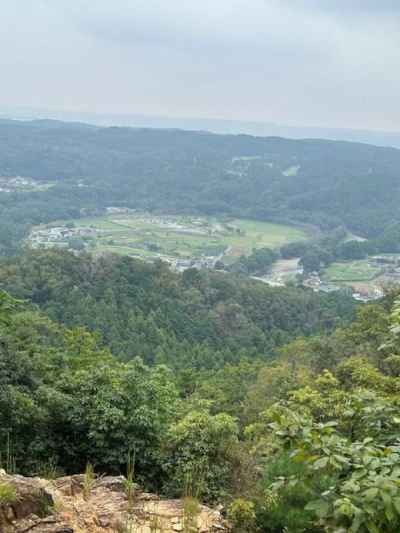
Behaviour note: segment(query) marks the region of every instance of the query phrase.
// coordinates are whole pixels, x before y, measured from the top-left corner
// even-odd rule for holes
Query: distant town
[[[53,182],[35,180],[29,177],[25,177],[17,176],[12,177],[0,176],[0,193],[25,192],[37,192],[45,190],[53,186]]]
[[[30,234],[28,240],[30,247],[34,249],[47,249],[56,247],[79,251],[91,247],[91,240],[99,237],[107,232],[97,228],[85,227],[76,227],[57,226],[41,229],[34,229]],[[181,272],[189,268],[196,268],[201,269],[206,268],[213,269],[218,261],[222,259],[222,253],[217,256],[206,256],[199,258],[190,258],[184,259],[172,258],[160,253],[153,259],[157,258],[167,262],[174,269]],[[179,232],[188,233],[192,233],[192,231],[176,225],[174,229]],[[134,253],[130,256],[142,258],[142,256]],[[197,230],[197,234],[203,234],[202,230]]]

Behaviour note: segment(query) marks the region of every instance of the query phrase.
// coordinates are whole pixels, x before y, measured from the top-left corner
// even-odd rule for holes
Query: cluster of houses
[[[147,215],[142,218],[136,219],[140,222],[144,222],[150,225],[180,233],[203,235],[211,234],[217,232],[218,228],[212,226],[206,223],[201,218],[191,218],[186,222],[180,219],[178,220],[174,217],[165,217],[149,216]]]
[[[106,208],[106,213],[109,214],[113,215],[118,214],[131,214],[136,212],[136,210],[134,209],[123,207],[113,207],[111,206]]]
[[[360,283],[355,283],[354,287],[350,286],[348,287],[352,292],[353,298],[359,301],[366,302],[381,298],[384,294],[382,288],[374,284]],[[321,291],[328,293],[340,290],[344,287],[331,282],[322,281],[317,273],[313,271],[302,283],[303,287],[309,288],[317,292]]]
[[[381,268],[384,276],[389,281],[400,281],[400,257],[396,255],[385,255],[383,256],[374,256],[371,262],[374,266]]]
[[[136,215],[135,222],[145,224],[154,227],[172,231],[176,233],[200,235],[211,235],[223,232],[224,228],[220,223],[211,223],[199,217],[190,217],[160,216],[145,214],[141,215]],[[129,208],[115,207],[107,207],[106,210],[107,214],[112,215],[126,215],[135,213],[137,211]],[[123,224],[127,222],[124,218],[119,219],[113,219],[113,222]],[[226,225],[226,229],[230,231],[234,231],[235,227]]]
[[[28,239],[30,247],[35,249],[42,248],[62,247],[69,248],[71,239],[78,238],[82,239],[95,238],[102,230],[89,227],[78,227],[56,226],[54,227],[45,227],[36,229],[32,231]],[[160,259],[169,263],[172,269],[181,272],[189,268],[193,268],[204,269],[204,268],[213,269],[216,263],[221,256],[207,256],[199,258],[174,258],[165,256],[162,254],[157,254]]]
[[[360,289],[352,294],[353,298],[357,300],[363,302],[367,303],[366,302],[378,299],[383,297],[384,296],[384,292],[380,287],[376,286],[372,286],[372,287],[367,289],[361,290]]]
[[[15,192],[19,190],[41,188],[46,184],[37,182],[31,178],[18,176],[14,177],[0,177],[0,192],[7,193]]]
[[[196,259],[178,259],[169,261],[172,268],[173,268],[179,272],[183,272],[189,268],[206,269],[214,269],[215,265],[218,260],[218,257],[203,257]]]
[[[307,288],[313,289],[316,293],[318,291],[329,292],[333,292],[340,289],[340,287],[332,283],[328,283],[321,280],[317,272],[312,272],[307,278],[303,280],[302,285]]]
[[[165,262],[169,265],[171,269],[177,272],[183,272],[189,268],[204,269],[214,269],[218,260],[217,257],[188,258],[182,259],[177,259],[157,253],[157,259]],[[143,256],[138,255],[133,253],[130,257],[134,257],[144,260]],[[145,260],[149,262],[154,262],[156,258],[146,258]]]
[[[52,247],[55,245],[63,246],[67,247],[70,239],[75,238],[79,238],[96,237],[98,230],[87,227],[77,227],[79,228],[72,227],[61,226],[57,227],[53,227],[33,230],[29,237],[29,243],[32,248],[41,248]]]

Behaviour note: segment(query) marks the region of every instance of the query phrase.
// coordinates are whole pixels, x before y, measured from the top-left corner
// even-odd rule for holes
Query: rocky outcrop
[[[135,485],[128,499],[125,477],[105,477],[89,480],[83,475],[65,477],[50,481],[41,479],[7,475],[4,471],[0,471],[0,487],[6,487],[11,496],[0,498],[0,533],[7,533],[180,533],[221,533],[230,531],[229,526],[223,519],[219,511],[186,500],[164,500],[153,494],[143,492]]]

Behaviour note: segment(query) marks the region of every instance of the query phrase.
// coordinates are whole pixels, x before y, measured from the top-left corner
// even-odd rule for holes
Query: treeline
[[[173,275],[161,265],[150,266],[123,258],[107,258],[98,261],[65,253],[48,252],[28,255],[20,264],[9,261],[2,265],[1,280],[27,301],[17,300],[0,291],[0,466],[25,474],[52,475],[82,472],[89,461],[98,473],[125,473],[129,456],[135,460],[135,479],[148,488],[169,496],[191,494],[211,503],[222,502],[238,532],[264,532],[325,533],[333,530],[395,533],[400,528],[400,454],[398,449],[400,410],[400,352],[398,291],[388,294],[382,301],[360,307],[354,321],[309,337],[301,336],[276,349],[273,360],[244,349],[237,359],[221,361],[218,366],[180,360],[134,357],[130,351],[115,357],[104,341],[104,331],[89,333],[80,299],[67,297],[78,287],[81,296],[92,294],[90,309],[96,321],[107,311],[104,292],[113,287],[117,306],[110,309],[110,313],[123,315],[127,301],[120,300],[123,291],[129,298],[129,304],[156,321],[165,319],[158,343],[179,324],[186,331],[187,324],[179,310],[184,295],[192,305],[220,304],[224,298],[241,305],[244,317],[253,308],[255,323],[261,324],[267,311],[277,322],[294,319],[289,313],[295,293],[282,289],[271,291],[259,282],[241,284],[240,279],[227,274],[211,274],[209,279],[192,270],[185,276]],[[324,313],[322,303],[317,312],[312,299],[302,299],[302,311]],[[146,338],[145,324],[139,321],[133,325],[140,343],[140,333]],[[210,328],[209,357],[219,353]],[[34,301],[58,321],[52,320],[30,302]],[[211,327],[199,314],[194,315],[204,328]],[[161,305],[161,316],[152,312]]]
[[[104,191],[93,191],[83,193],[77,188],[60,183],[46,191],[40,192],[24,192],[4,193],[0,191],[0,256],[7,256],[14,255],[20,251],[23,240],[27,237],[32,226],[63,219],[79,218],[83,212],[82,209],[87,209],[92,213],[102,213],[101,204],[97,199]]]
[[[371,255],[400,252],[400,223],[393,223],[385,229],[382,235],[368,240],[346,239],[347,235],[346,231],[342,226],[330,232],[325,233],[322,237],[305,242],[290,243],[281,248],[280,254],[283,258],[300,257],[300,264],[303,266],[305,274],[314,271],[318,272],[323,268],[336,261],[363,259]]]
[[[278,251],[263,247],[265,248],[254,249],[250,255],[246,256],[242,255],[239,259],[229,266],[225,266],[222,262],[221,266],[217,263],[216,268],[221,267],[231,272],[252,275],[266,275],[274,263],[279,259],[280,255]]]

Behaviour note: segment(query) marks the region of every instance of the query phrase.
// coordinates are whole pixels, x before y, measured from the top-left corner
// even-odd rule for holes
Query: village
[[[28,238],[28,243],[31,248],[36,249],[42,249],[55,247],[55,246],[68,248],[70,244],[70,240],[76,238],[93,238],[97,236],[99,230],[87,227],[78,227],[56,226],[54,227],[40,227],[32,230]]]
[[[334,282],[322,281],[318,273],[314,272],[302,281],[302,286],[311,289],[316,292],[323,292],[328,293],[333,292],[347,288],[347,289],[352,291],[352,295],[354,299],[363,302],[373,301],[380,298],[384,295],[384,291],[378,284],[354,281],[353,282],[349,281],[347,284]]]
[[[237,222],[209,219],[193,216],[175,216],[140,213],[126,207],[107,207],[105,216],[66,222],[52,225],[33,228],[27,240],[28,246],[34,249],[58,247],[78,251],[88,249],[97,255],[112,253],[124,254],[150,262],[160,260],[168,263],[173,270],[181,272],[189,268],[206,269],[220,268],[220,263],[229,263],[237,253],[236,242],[247,239],[249,235]],[[298,259],[280,259],[273,264],[269,273],[264,276],[256,278],[272,286],[284,286],[290,281],[317,292],[328,293],[345,289],[350,291],[355,299],[363,303],[383,297],[385,285],[400,282],[400,255],[381,254],[362,260],[337,262],[330,265],[321,272],[312,272],[305,275]]]
[[[329,293],[341,290],[351,291],[353,298],[361,302],[367,302],[381,298],[384,294],[384,287],[400,282],[400,255],[392,254],[373,256],[364,260],[335,263],[321,272],[304,273],[298,258],[285,260],[281,259],[275,262],[267,275],[255,278],[272,286],[279,287],[284,286],[289,282],[293,282],[316,292],[322,292]]]
[[[178,221],[175,217],[139,216],[135,217],[135,225],[143,225],[147,228],[141,230],[140,235],[144,237],[140,242],[123,243],[128,255],[149,261],[161,260],[169,264],[174,271],[182,272],[188,268],[209,269],[215,268],[215,264],[222,259],[224,252],[230,247],[223,247],[214,254],[197,253],[190,257],[177,257],[173,254],[167,252],[160,245],[153,241],[154,235],[150,228],[156,227],[175,234],[183,234],[197,236],[207,236],[214,235],[221,229],[218,224],[211,226],[206,224],[203,220],[191,217],[187,226],[183,219]],[[114,240],[118,234],[121,239],[121,230],[116,229],[114,235],[110,229],[102,229],[91,224],[82,226],[70,222],[64,225],[50,226],[40,226],[33,229],[27,238],[27,245],[31,248],[36,249],[63,248],[73,250],[82,250],[89,248],[98,255],[107,252],[104,248],[108,245],[108,251],[119,253],[118,244]],[[108,207],[107,214],[117,216],[112,218],[112,223],[117,226],[126,227],[126,219],[117,217],[134,213],[130,208]],[[135,234],[135,228],[130,228],[130,233]],[[236,230],[233,226],[231,231]]]
[[[15,176],[15,177],[0,176],[0,193],[25,192],[30,192],[41,191],[45,190],[49,188],[53,185],[51,182],[43,181],[38,181],[28,177]]]
[[[400,256],[396,254],[384,254],[369,257],[368,259],[353,262],[338,264],[342,267],[342,271],[334,275],[335,264],[320,275],[316,272],[311,273],[303,282],[303,286],[310,288],[316,291],[330,292],[345,288],[351,288],[353,297],[358,301],[367,302],[381,298],[384,294],[384,286],[400,283]],[[364,274],[357,269],[357,265],[364,266],[365,270]],[[354,272],[352,276],[352,268]]]
[[[132,209],[117,207],[108,207],[106,216],[67,222],[51,226],[38,226],[32,230],[27,240],[27,245],[34,249],[58,247],[78,251],[88,249],[97,255],[109,253],[119,253],[151,262],[158,260],[168,263],[173,270],[181,272],[189,268],[206,269],[220,268],[220,263],[226,262],[235,251],[232,239],[245,239],[248,234],[235,223],[192,216],[165,216],[146,213],[137,213]],[[350,291],[355,299],[364,302],[374,300],[383,296],[385,285],[400,282],[400,255],[381,254],[363,260],[333,263],[321,272],[314,272],[304,275],[299,259],[279,260],[275,262],[267,275],[256,278],[272,286],[283,286],[290,282],[294,282],[314,291],[328,293],[345,289]]]
[[[130,208],[117,206],[108,206],[103,215],[85,216],[78,219],[34,227],[26,240],[26,245],[34,249],[63,248],[78,252],[86,249],[97,255],[114,253],[126,255],[150,262],[160,260],[168,263],[173,270],[181,272],[189,268],[206,269],[222,268],[221,262],[229,265],[242,255],[249,254],[256,247],[268,246],[274,242],[286,242],[287,235],[302,238],[304,234],[290,227],[280,226],[261,222],[190,215],[165,215],[146,212],[140,212]]]

